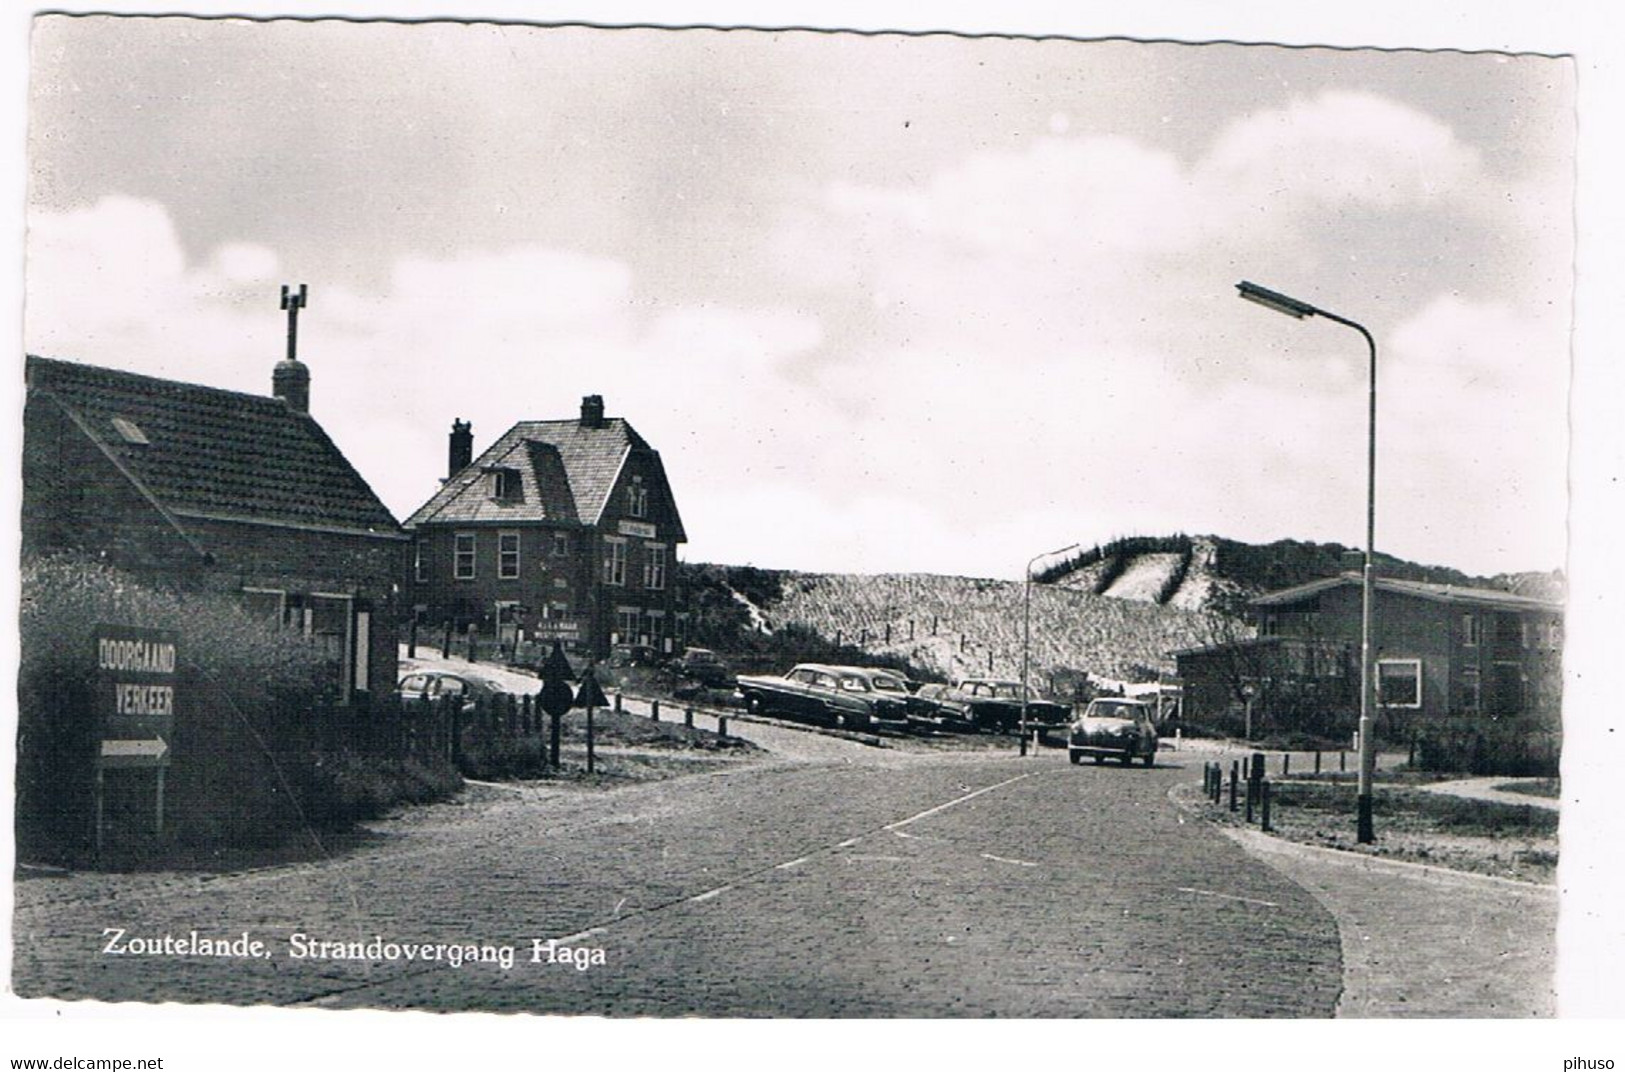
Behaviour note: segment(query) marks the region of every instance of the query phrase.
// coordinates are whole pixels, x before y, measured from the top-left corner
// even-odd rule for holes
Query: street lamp
[[[1022,689],[1020,726],[1018,732],[1020,736],[1020,745],[1024,752],[1028,720],[1030,617],[1030,600],[1033,567],[1040,559],[1056,557],[1079,548],[1081,544],[1075,543],[1057,550],[1036,555],[1028,561],[1024,574],[1022,657],[1021,684]]]
[[[1374,681],[1372,662],[1372,639],[1376,449],[1376,345],[1369,331],[1356,322],[1309,304],[1249,282],[1244,281],[1237,284],[1240,297],[1296,319],[1318,316],[1357,330],[1365,339],[1369,352],[1366,539],[1362,575],[1362,615],[1357,840],[1363,844],[1373,843],[1372,792],[1375,758],[1372,724]]]

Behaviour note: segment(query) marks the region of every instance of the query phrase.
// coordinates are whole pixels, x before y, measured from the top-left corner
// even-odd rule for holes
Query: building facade
[[[310,373],[298,360],[284,360],[273,371],[273,396],[261,396],[28,356],[24,417],[22,554],[27,556],[69,553],[93,556],[156,586],[229,591],[281,628],[296,629],[327,650],[343,704],[364,703],[393,691],[400,617],[396,588],[410,542],[394,518],[308,412]]]
[[[568,652],[602,659],[615,644],[638,644],[666,653],[681,651],[689,625],[675,588],[677,552],[687,537],[659,455],[624,419],[606,417],[601,396],[585,397],[575,420],[526,421],[515,425],[475,459],[471,428],[466,422],[454,421],[449,441],[448,474],[439,491],[403,523],[414,540],[406,586],[421,629],[461,634],[470,629],[506,644],[559,640]]]
[[[1560,726],[1563,606],[1559,603],[1498,590],[1379,578],[1374,582],[1373,640],[1379,731],[1388,740],[1476,731],[1496,723],[1519,724],[1534,732],[1555,734]],[[1186,718],[1230,727],[1251,714],[1255,729],[1300,730],[1328,736],[1352,730],[1358,718],[1362,596],[1361,576],[1350,573],[1267,594],[1250,601],[1258,635],[1176,653],[1186,698]]]

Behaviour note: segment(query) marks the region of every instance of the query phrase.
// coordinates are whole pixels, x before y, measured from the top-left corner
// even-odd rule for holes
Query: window
[[[428,580],[428,566],[425,551],[424,540],[420,538],[414,541],[414,577],[416,582],[425,584]]]
[[[652,590],[663,590],[666,584],[667,550],[665,544],[646,544],[645,579],[645,588]]]
[[[110,419],[113,426],[123,440],[129,444],[145,446],[150,442],[140,427],[132,421],[124,417],[116,416]]]
[[[500,467],[488,470],[489,492],[492,498],[505,501],[523,499],[521,473],[516,469]]]
[[[642,476],[632,476],[628,491],[627,513],[631,518],[644,518],[647,514],[648,498],[646,489],[642,482]]]
[[[1475,668],[1463,670],[1461,684],[1461,696],[1460,707],[1463,712],[1478,712],[1481,707],[1481,683],[1480,672]]]
[[[627,643],[634,643],[641,616],[640,608],[620,606],[616,608],[617,636],[614,642]]]
[[[474,533],[456,533],[454,537],[454,577],[458,580],[470,580],[476,577],[475,555],[476,543]]]
[[[1467,613],[1462,616],[1463,634],[1463,644],[1468,647],[1478,647],[1482,641],[1482,621],[1476,614]]]
[[[515,531],[505,531],[498,534],[498,578],[503,579],[517,579],[520,574],[520,534]]]
[[[1421,707],[1421,661],[1417,659],[1379,660],[1378,667],[1378,698],[1380,706],[1417,709]]]
[[[603,583],[612,586],[626,586],[627,541],[623,538],[606,537],[606,553],[604,561]]]
[[[556,557],[567,557],[570,552],[570,542],[569,535],[564,532],[553,532],[551,546],[551,556]]]

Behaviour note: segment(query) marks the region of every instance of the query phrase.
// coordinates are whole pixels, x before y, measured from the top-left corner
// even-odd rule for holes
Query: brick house
[[[1560,722],[1563,604],[1493,589],[1379,578],[1374,581],[1373,652],[1378,688],[1378,731],[1388,740],[1405,740],[1417,735],[1476,732],[1493,723],[1515,724],[1555,738]],[[1359,573],[1347,573],[1259,596],[1249,603],[1258,635],[1175,653],[1185,690],[1185,717],[1191,721],[1233,727],[1251,699],[1256,729],[1287,731],[1298,729],[1333,737],[1351,731],[1357,722],[1362,593]]]
[[[307,366],[292,358],[276,364],[270,398],[28,355],[24,412],[22,554],[26,557],[67,552],[93,555],[156,586],[235,592],[251,608],[325,646],[338,679],[340,702],[350,704],[389,694],[394,688],[400,610],[396,589],[409,544],[395,519],[308,412],[310,378]]]
[[[471,627],[505,643],[559,639],[570,652],[601,659],[617,643],[645,645],[667,653],[682,650],[688,623],[674,589],[676,551],[687,538],[659,454],[622,418],[605,417],[602,397],[584,397],[578,419],[519,422],[474,459],[470,424],[454,421],[449,441],[448,474],[440,489],[403,523],[415,540],[406,588],[421,620],[431,629]]]

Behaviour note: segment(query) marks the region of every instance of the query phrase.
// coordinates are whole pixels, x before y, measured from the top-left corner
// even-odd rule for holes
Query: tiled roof
[[[1564,607],[1558,602],[1524,596],[1503,590],[1412,581],[1378,576],[1373,581],[1376,590],[1439,602],[1512,610],[1536,610],[1558,612]],[[1346,573],[1258,596],[1250,602],[1254,606],[1278,606],[1290,604],[1338,587],[1361,585],[1361,576],[1356,573]]]
[[[632,451],[645,452],[653,468],[665,479],[658,454],[623,418],[606,418],[594,427],[575,420],[527,421],[516,424],[469,465],[446,481],[431,499],[404,521],[408,529],[427,522],[557,522],[593,525],[601,519],[620,471]],[[522,489],[519,496],[501,501],[492,497],[485,483],[494,467],[518,470]]]
[[[221,519],[394,535],[400,533],[396,520],[312,417],[291,409],[281,400],[29,355],[25,364],[29,393],[54,399],[165,509],[180,519]]]

